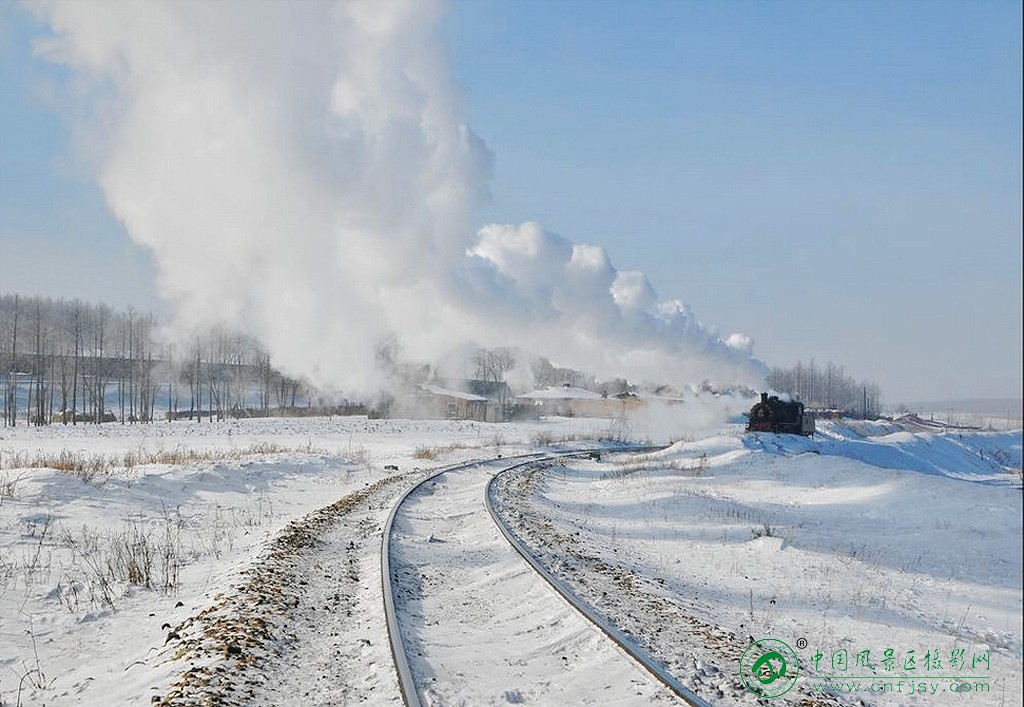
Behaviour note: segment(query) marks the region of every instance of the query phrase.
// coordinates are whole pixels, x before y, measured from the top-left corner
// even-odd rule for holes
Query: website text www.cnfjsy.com
[[[811,685],[812,691],[835,693],[891,693],[907,695],[932,695],[944,693],[964,695],[976,692],[990,692],[990,685],[986,678],[974,679],[960,677],[947,680],[905,680],[883,679],[864,680],[848,679],[823,679],[812,681]]]

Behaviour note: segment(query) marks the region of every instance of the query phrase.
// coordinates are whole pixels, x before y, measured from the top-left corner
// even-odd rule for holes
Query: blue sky
[[[661,295],[688,301],[703,320],[755,337],[755,353],[770,363],[833,359],[856,376],[879,381],[888,401],[1021,395],[1021,4],[1017,2],[556,2],[465,0],[453,3],[443,29],[468,122],[496,155],[492,199],[479,213],[478,223],[535,221],[574,241],[604,245],[618,268],[645,270]],[[34,292],[153,307],[152,266],[111,218],[51,98],[66,76],[31,56],[30,38],[45,31],[20,6],[1,0],[0,5],[0,249],[0,290]],[[42,258],[51,274],[43,283],[33,272]]]
[[[122,227],[108,213],[103,195],[94,180],[87,160],[75,144],[70,126],[62,117],[61,89],[68,81],[67,71],[32,56],[31,39],[46,34],[46,27],[34,21],[31,14],[18,3],[0,0],[0,255],[0,291],[104,301],[112,305],[160,309],[152,284],[154,270],[147,254],[132,243]],[[39,275],[39,263],[44,263],[43,276]]]

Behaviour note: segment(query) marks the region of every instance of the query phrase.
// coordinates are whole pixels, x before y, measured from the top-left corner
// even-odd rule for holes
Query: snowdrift
[[[912,471],[984,483],[1007,484],[1020,483],[1022,431],[990,432],[953,430],[948,432],[908,432],[895,425],[873,425],[867,429],[877,434],[864,434],[865,429],[842,422],[821,421],[815,438],[759,433],[746,436],[743,443],[747,449],[788,456],[809,453],[848,458],[881,468]]]

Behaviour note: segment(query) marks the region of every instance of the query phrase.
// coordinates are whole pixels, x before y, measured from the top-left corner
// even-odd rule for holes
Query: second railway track
[[[499,519],[486,500],[492,476],[521,466],[588,452],[570,452],[483,460],[447,467],[421,481],[397,502],[384,527],[382,568],[388,631],[406,705],[566,704],[705,704],[658,670],[658,664],[593,614],[565,587],[550,577]]]

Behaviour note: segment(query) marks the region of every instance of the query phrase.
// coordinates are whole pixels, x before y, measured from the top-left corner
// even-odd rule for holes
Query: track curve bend
[[[393,655],[405,703],[411,707],[439,704],[503,704],[525,702],[551,704],[677,704],[708,705],[662,671],[621,633],[592,613],[569,589],[544,570],[494,510],[491,498],[493,477],[523,466],[601,451],[596,449],[478,460],[439,469],[404,494],[393,507],[384,528],[381,564],[386,617]]]

